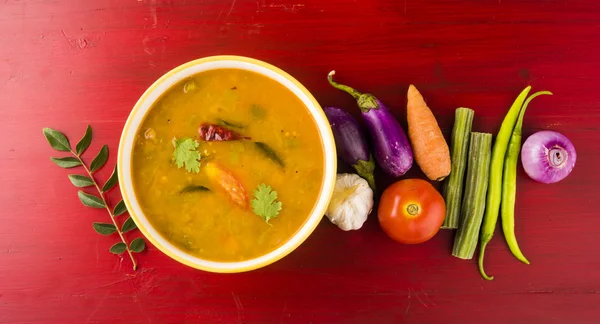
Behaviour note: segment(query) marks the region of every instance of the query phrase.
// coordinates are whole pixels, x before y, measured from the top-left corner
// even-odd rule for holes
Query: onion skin
[[[524,143],[522,148],[521,155],[522,164],[525,171],[533,180],[543,183],[555,183],[567,177],[575,166],[577,156],[575,148],[571,141],[565,136],[560,133],[553,131],[539,131],[530,136]]]
[[[336,145],[338,156],[346,163],[354,168],[360,176],[364,178],[372,189],[375,190],[375,183],[373,173],[375,164],[371,155],[364,135],[357,121],[348,113],[341,108],[333,107],[324,107],[323,109],[330,123]]]
[[[407,136],[400,124],[392,113],[373,95],[366,93],[362,93],[348,86],[337,83],[333,81],[333,75],[335,75],[335,71],[331,71],[328,75],[328,81],[334,87],[350,94],[356,99],[358,107],[360,108],[362,117],[370,134],[374,150],[374,156],[382,170],[391,176],[398,177],[404,175],[411,167],[413,163],[413,152]]]

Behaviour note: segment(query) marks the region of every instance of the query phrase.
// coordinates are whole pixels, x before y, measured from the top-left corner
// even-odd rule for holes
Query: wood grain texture
[[[66,1],[0,0],[0,203],[2,207],[0,233],[0,323],[531,323],[596,323],[600,313],[600,238],[597,185],[600,181],[600,98],[597,91],[600,71],[600,4],[594,0],[495,1],[453,0],[420,1],[396,0],[94,0]],[[189,60],[213,54],[239,54],[265,60],[288,71],[306,85],[323,105],[339,105],[359,116],[352,99],[327,85],[326,76],[331,69],[337,70],[337,80],[374,94],[390,107],[405,126],[405,97],[408,84],[414,83],[422,93],[448,137],[455,108],[463,106],[477,110],[473,130],[495,133],[508,107],[527,83],[537,90],[550,89],[555,96],[535,99],[525,118],[524,137],[542,128],[564,132],[575,144],[579,157],[573,173],[564,181],[547,186],[532,182],[519,167],[516,231],[521,247],[533,265],[523,265],[509,253],[499,228],[487,251],[487,269],[497,280],[485,283],[477,272],[475,262],[451,258],[451,232],[442,232],[425,244],[413,246],[397,245],[384,235],[373,215],[361,230],[346,234],[324,219],[312,236],[292,254],[267,268],[248,273],[231,275],[208,274],[182,266],[151,247],[139,256],[140,270],[133,272],[129,261],[107,253],[115,238],[94,234],[92,221],[108,221],[105,211],[82,207],[65,171],[53,165],[48,157],[58,155],[46,144],[40,129],[47,126],[62,130],[75,142],[91,123],[95,132],[90,152],[96,152],[106,142],[110,149],[109,164],[113,164],[122,126],[136,100],[152,82],[170,69]],[[101,180],[107,179],[111,170],[109,166],[98,172]],[[392,182],[379,174],[380,187]],[[414,166],[409,176],[423,176]],[[111,200],[116,203],[118,192],[111,192]],[[129,239],[141,234],[131,231]]]

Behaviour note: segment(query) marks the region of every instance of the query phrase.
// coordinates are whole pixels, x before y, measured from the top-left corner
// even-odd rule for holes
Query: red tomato
[[[415,244],[425,242],[434,236],[439,230],[444,220],[446,211],[445,203],[441,195],[429,182],[419,179],[407,179],[396,182],[387,188],[383,193],[379,202],[378,215],[379,223],[386,234],[395,241],[406,244]]]

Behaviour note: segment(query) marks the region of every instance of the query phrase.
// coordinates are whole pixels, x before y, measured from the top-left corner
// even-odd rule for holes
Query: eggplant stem
[[[362,93],[349,86],[337,83],[338,82],[333,81],[333,75],[335,75],[335,71],[333,69],[330,73],[329,71],[328,78],[327,76],[329,82],[333,87],[343,91],[346,92],[354,97],[357,101],[362,94]]]
[[[376,192],[376,188],[375,181],[373,173],[375,168],[375,163],[372,155],[371,154],[368,161],[358,159],[356,164],[351,166],[356,170],[358,175],[365,179],[373,191]]]
[[[366,174],[362,176],[367,182],[373,191],[376,192],[376,188],[375,181],[373,174]]]

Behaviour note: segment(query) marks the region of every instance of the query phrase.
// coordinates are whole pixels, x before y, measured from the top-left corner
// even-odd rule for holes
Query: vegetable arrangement
[[[449,148],[434,115],[415,85],[409,85],[407,95],[407,111],[408,137],[390,110],[371,94],[366,94],[333,81],[334,71],[328,74],[328,82],[334,87],[350,94],[356,99],[368,132],[366,139],[357,121],[340,108],[330,107],[323,108],[332,128],[340,158],[355,169],[358,175],[340,175],[328,213],[330,220],[344,230],[360,229],[374,204],[372,191],[367,191],[366,181],[373,190],[376,184],[372,174],[376,166],[369,152],[369,144],[373,146],[375,159],[381,169],[390,176],[400,177],[410,169],[414,160],[430,181],[443,181],[443,197],[430,182],[420,179],[407,179],[396,181],[382,192],[377,210],[378,220],[382,229],[392,240],[405,244],[418,244],[430,239],[441,229],[457,229],[451,255],[463,259],[472,259],[479,243],[478,267],[482,277],[491,280],[483,268],[486,247],[493,237],[499,215],[505,239],[512,254],[523,263],[530,264],[517,243],[515,232],[516,172],[519,154],[526,173],[537,182],[550,183],[562,180],[572,171],[577,157],[573,144],[562,134],[552,131],[541,131],[530,136],[521,149],[522,129],[526,110],[532,100],[541,95],[552,95],[546,90],[529,95],[531,87],[526,87],[518,96],[506,114],[494,142],[490,133],[472,132],[475,110],[467,108],[456,109]],[[362,194],[355,193],[359,187]]]
[[[343,231],[359,230],[375,207],[376,187],[374,172],[378,167],[388,175],[398,179],[412,167],[414,160],[428,180],[416,178],[398,180],[383,190],[376,209],[378,221],[383,232],[393,241],[404,244],[418,244],[428,241],[442,229],[456,229],[451,255],[461,259],[472,259],[479,243],[478,267],[482,278],[493,280],[484,269],[485,250],[494,235],[499,216],[506,242],[512,254],[523,263],[530,264],[518,244],[515,232],[515,209],[517,189],[517,167],[519,155],[526,174],[535,181],[542,183],[555,183],[567,177],[575,166],[577,155],[573,144],[561,133],[546,130],[532,134],[522,146],[522,129],[527,108],[535,97],[553,94],[545,90],[529,95],[531,86],[524,88],[509,109],[494,140],[492,134],[473,131],[474,109],[457,108],[449,146],[430,107],[414,85],[409,85],[407,93],[407,112],[408,136],[392,112],[372,94],[363,93],[333,80],[334,70],[327,75],[330,85],[351,95],[356,101],[367,130],[363,131],[358,121],[343,109],[329,106],[323,109],[330,123],[340,159],[354,169],[357,174],[338,174],[333,194],[325,216]],[[178,194],[222,194],[238,208],[250,210],[267,223],[279,215],[283,207],[277,192],[269,185],[262,183],[253,190],[251,197],[233,172],[199,151],[200,141],[251,141],[251,137],[243,136],[245,125],[219,119],[217,124],[203,124],[198,128],[199,140],[189,137],[172,139],[173,151],[171,158],[174,165],[191,173],[204,172],[208,181],[204,184],[191,184],[180,190]],[[104,185],[100,186],[92,175],[107,162],[108,148],[105,144],[87,167],[81,157],[91,143],[92,131],[89,125],[85,134],[73,150],[63,133],[44,127],[43,134],[55,150],[72,153],[73,157],[51,158],[54,163],[63,168],[84,167],[86,175],[72,174],[68,178],[77,188],[95,187],[99,195],[78,191],[78,197],[84,205],[95,208],[106,208],[113,223],[93,223],[94,230],[103,235],[118,234],[120,241],[109,249],[116,255],[127,252],[136,270],[137,264],[133,255],[145,249],[145,241],[139,237],[128,243],[123,234],[137,228],[131,217],[120,223],[116,218],[127,211],[122,200],[111,209],[105,196],[118,182],[116,167]],[[276,151],[264,142],[250,142],[275,168],[285,169],[286,163]],[[185,84],[184,92],[195,91],[196,83]],[[156,134],[151,128],[144,133],[145,139],[152,139]],[[443,186],[442,194],[431,184],[441,182]],[[254,107],[257,116],[262,113],[259,107]]]

